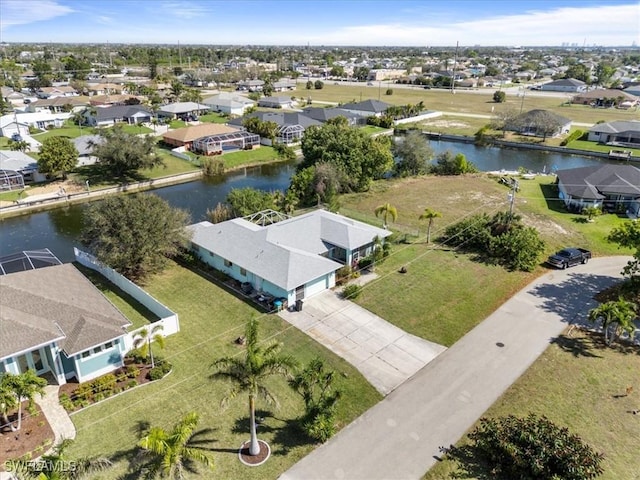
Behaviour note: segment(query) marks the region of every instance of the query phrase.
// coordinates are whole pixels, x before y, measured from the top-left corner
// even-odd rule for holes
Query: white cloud
[[[453,45],[458,41],[463,45],[559,45],[565,42],[610,45],[627,45],[639,40],[640,8],[636,5],[608,5],[599,7],[575,7],[563,8],[547,11],[531,11],[521,14],[500,16],[456,23],[432,25],[399,23],[355,26],[347,27],[323,34],[317,34],[308,40],[315,44],[348,45]]]
[[[205,14],[210,13],[202,4],[197,4],[192,2],[180,1],[172,1],[168,2],[163,2],[160,4],[164,14],[165,14],[184,19],[188,19],[197,18]]]
[[[53,18],[66,15],[75,12],[72,8],[62,5],[55,0],[2,0],[0,3],[0,28],[3,29],[10,26],[28,24]]]

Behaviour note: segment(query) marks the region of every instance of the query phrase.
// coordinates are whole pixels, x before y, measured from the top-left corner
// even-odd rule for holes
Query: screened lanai
[[[11,170],[0,170],[0,190],[4,191],[19,190],[24,189],[24,179],[23,175],[18,172]]]
[[[304,127],[298,124],[293,125],[285,125],[281,126],[278,130],[277,143],[286,144],[296,143],[300,142],[305,131]]]
[[[192,150],[207,155],[214,155],[221,154],[228,150],[246,149],[260,144],[260,136],[246,131],[233,132],[220,134],[200,138],[193,141]]]
[[[0,257],[0,275],[5,275],[11,273],[35,269],[55,265],[61,265],[62,263],[48,248],[43,249],[19,252]]]

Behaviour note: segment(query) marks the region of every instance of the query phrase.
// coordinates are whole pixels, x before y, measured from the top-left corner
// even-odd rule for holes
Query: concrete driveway
[[[584,319],[588,310],[596,305],[593,295],[620,279],[619,273],[630,257],[595,258],[587,264],[565,270],[549,272],[536,280],[505,303],[484,321],[392,393],[345,428],[327,443],[321,446],[281,475],[280,480],[327,480],[331,479],[368,480],[419,480],[441,455],[440,447],[455,444],[512,383],[517,380],[560,333],[570,324]]]
[[[299,312],[281,311],[280,316],[356,367],[373,386],[384,395],[388,394],[444,351],[445,347],[422,339],[406,332],[350,301],[340,298],[336,292],[328,290],[304,301],[303,309]]]

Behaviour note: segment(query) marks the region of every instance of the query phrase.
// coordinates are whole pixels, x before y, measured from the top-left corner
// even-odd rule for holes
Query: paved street
[[[348,426],[329,442],[308,455],[281,476],[281,480],[359,479],[366,480],[418,480],[435,462],[440,453],[439,447],[454,444],[521,374],[533,363],[549,344],[569,323],[584,320],[587,311],[596,305],[593,295],[619,278],[619,273],[629,258],[623,257],[595,258],[587,264],[561,271],[554,271],[544,275],[526,287],[449,349],[442,353],[410,379]]]

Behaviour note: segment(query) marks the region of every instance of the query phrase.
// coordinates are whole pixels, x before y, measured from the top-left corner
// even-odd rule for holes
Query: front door
[[[27,370],[32,369],[39,375],[49,370],[49,369],[44,356],[44,352],[43,348],[41,348],[22,355],[20,355],[17,359],[20,374],[21,373],[25,373]]]

